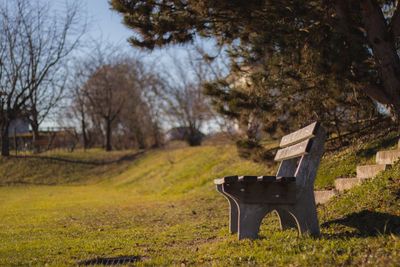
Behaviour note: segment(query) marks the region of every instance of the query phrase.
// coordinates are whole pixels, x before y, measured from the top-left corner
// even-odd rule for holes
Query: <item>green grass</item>
[[[35,156],[28,156],[4,158],[0,158],[0,185],[17,184],[57,185],[55,184],[76,183],[91,182],[95,181],[116,175],[125,171],[130,164],[130,159],[141,152],[129,151],[123,151],[107,153],[100,150],[94,149],[86,152],[82,151],[77,151],[73,153],[65,152],[58,152],[46,153]]]
[[[139,256],[135,265],[143,266],[162,265],[214,265],[331,266],[359,265],[370,266],[400,266],[400,209],[399,205],[400,179],[400,166],[396,166],[376,179],[335,198],[329,205],[319,207],[322,234],[321,238],[299,237],[295,231],[279,231],[276,215],[271,214],[264,219],[259,240],[253,241],[245,240],[239,241],[228,233],[228,206],[226,200],[216,192],[212,182],[213,178],[231,174],[273,174],[277,166],[267,166],[240,159],[232,145],[148,151],[134,159],[125,156],[135,153],[131,151],[108,155],[98,151],[84,152],[56,156],[80,161],[99,160],[109,163],[96,165],[79,162],[61,162],[49,159],[3,159],[0,163],[0,181],[8,186],[0,187],[0,265],[6,266],[35,265],[64,266],[75,265],[80,261],[102,257]],[[317,183],[329,186],[332,175],[329,171],[334,169],[333,160],[338,168],[347,171],[351,167],[342,167],[354,153],[358,153],[365,148],[361,147],[357,150],[344,151],[342,156],[328,154],[323,160]],[[371,156],[359,156],[352,159],[355,163],[371,160]],[[21,185],[21,180],[31,185]]]
[[[376,139],[368,143],[359,143],[340,151],[330,151],[326,153],[319,167],[317,178],[315,184],[316,188],[322,189],[323,188],[332,188],[335,178],[346,177],[356,177],[356,169],[357,165],[374,164],[376,152],[383,150],[395,149],[398,139],[398,133],[392,132],[381,138]]]

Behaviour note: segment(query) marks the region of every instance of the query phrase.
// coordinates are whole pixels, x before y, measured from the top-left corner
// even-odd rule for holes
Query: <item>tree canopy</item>
[[[355,1],[337,0],[328,1],[282,0],[220,0],[111,0],[112,8],[122,14],[126,25],[135,32],[129,40],[132,45],[151,49],[171,44],[179,44],[191,42],[198,36],[215,38],[219,45],[226,48],[232,60],[230,80],[234,77],[247,77],[245,84],[236,82],[232,84],[228,79],[217,81],[206,86],[206,93],[213,96],[214,102],[220,112],[237,118],[247,114],[245,120],[256,116],[269,123],[270,130],[276,130],[276,124],[290,118],[300,123],[313,119],[345,122],[352,120],[357,121],[377,115],[373,100],[385,104],[393,117],[398,117],[400,113],[400,62],[399,58],[400,8],[398,1],[359,0]],[[298,127],[295,123],[291,127]]]
[[[254,60],[265,56],[268,52],[315,47],[332,53],[324,58],[326,67],[338,71],[346,71],[351,76],[368,76],[370,88],[363,89],[379,101],[399,106],[400,100],[399,87],[393,88],[386,79],[398,80],[399,60],[397,53],[400,30],[400,12],[397,1],[377,1],[373,0],[361,1],[275,1],[257,0],[249,1],[239,0],[231,1],[157,0],[111,0],[112,7],[124,15],[124,21],[127,26],[135,30],[135,35],[129,40],[133,45],[150,48],[171,43],[183,43],[193,40],[196,34],[207,37],[216,37],[221,44],[237,44],[249,46]],[[384,62],[393,64],[391,73],[384,72]],[[400,81],[391,81],[396,85]],[[338,52],[341,56],[337,57]]]

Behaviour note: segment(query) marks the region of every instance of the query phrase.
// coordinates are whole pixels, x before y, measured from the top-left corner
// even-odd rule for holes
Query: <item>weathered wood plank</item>
[[[257,182],[258,177],[256,176],[240,176],[239,178],[239,182],[246,183],[250,183]]]
[[[278,150],[275,157],[274,161],[280,161],[284,160],[298,157],[304,155],[308,153],[311,147],[312,140],[311,139],[307,139],[307,140],[301,142],[297,144]]]
[[[237,182],[238,180],[238,176],[227,176],[219,179],[215,179],[214,182],[214,184],[218,185],[219,184],[230,183]]]
[[[265,182],[247,183],[234,183],[229,186],[224,186],[223,188],[224,192],[230,195],[235,199],[240,199],[241,202],[246,203],[254,203],[261,204],[259,203],[278,204],[294,204],[296,201],[296,182],[291,182],[283,183],[274,181],[269,183]]]
[[[264,182],[275,182],[276,180],[276,176],[261,176],[257,179],[259,179],[259,181]]]
[[[315,122],[301,129],[294,132],[283,137],[282,138],[280,143],[280,147],[286,147],[313,137],[318,129],[319,124],[317,123],[319,122]]]
[[[291,182],[295,182],[296,180],[296,178],[294,177],[277,177],[277,180],[275,181],[283,183]]]

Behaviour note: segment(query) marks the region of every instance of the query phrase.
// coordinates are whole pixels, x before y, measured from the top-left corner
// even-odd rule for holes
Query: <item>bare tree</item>
[[[118,47],[105,44],[95,43],[95,47],[80,63],[80,76],[84,78],[84,82],[80,82],[77,78],[77,84],[74,90],[73,104],[72,105],[80,121],[84,144],[87,140],[88,126],[103,137],[105,150],[110,151],[113,147],[118,148],[126,148],[136,145],[142,149],[148,145],[148,135],[152,132],[149,128],[153,120],[150,113],[150,108],[144,99],[145,91],[152,86],[152,76],[145,66],[138,58],[130,56],[125,53]]]
[[[68,75],[68,65],[66,59],[77,46],[81,37],[85,31],[85,24],[80,23],[79,9],[79,5],[68,5],[62,17],[58,14],[52,15],[51,7],[48,3],[41,5],[33,6],[29,17],[23,21],[23,32],[27,41],[27,52],[29,63],[29,75],[27,79],[31,80],[31,93],[29,99],[26,105],[28,116],[33,132],[33,144],[39,137],[39,126],[59,101],[63,94]]]
[[[161,147],[164,143],[164,136],[162,128],[162,123],[161,121],[163,118],[162,102],[158,96],[158,93],[163,86],[163,82],[160,78],[158,74],[154,72],[154,66],[150,66],[153,72],[149,72],[144,80],[142,88],[147,88],[144,90],[142,90],[142,94],[143,100],[146,105],[149,117],[150,126],[147,131],[152,137],[152,147]]]
[[[9,139],[8,135],[10,122],[17,116],[26,100],[29,98],[29,86],[21,78],[23,75],[23,68],[26,52],[26,48],[22,41],[20,30],[21,24],[21,20],[18,19],[19,11],[11,9],[6,6],[0,9],[1,20],[0,29],[0,110],[1,142],[2,144],[1,153],[4,157],[9,155]]]
[[[76,137],[78,141],[82,140],[82,146],[84,150],[88,149],[94,144],[93,131],[94,122],[90,113],[89,110],[90,103],[84,91],[84,86],[90,76],[91,72],[86,69],[85,61],[81,58],[74,58],[72,68],[74,71],[69,76],[69,80],[67,83],[67,88],[66,97],[61,100],[61,108],[58,110],[57,119],[58,124],[67,127],[78,129],[76,132],[77,136]]]
[[[164,67],[168,71],[163,71],[161,75],[163,77],[164,85],[157,93],[162,100],[163,110],[164,115],[168,118],[170,124],[183,129],[185,139],[189,145],[194,146],[200,145],[202,141],[201,129],[205,126],[206,123],[216,117],[211,107],[208,97],[203,94],[203,86],[206,82],[217,79],[221,75],[221,71],[217,67],[211,60],[207,60],[204,52],[199,48],[195,49],[188,49],[184,58],[179,59],[175,56],[171,56],[172,67]]]
[[[129,79],[126,79],[127,74],[124,65],[104,65],[95,71],[85,85],[84,92],[90,103],[91,112],[99,116],[103,121],[103,125],[106,138],[105,143],[105,147],[106,151],[112,151],[112,141],[111,143],[113,125],[124,107],[127,97],[126,91],[131,85]]]
[[[92,144],[103,145],[107,150],[129,148],[146,148],[152,146],[161,146],[163,139],[161,130],[158,103],[158,98],[155,93],[162,84],[152,65],[146,64],[137,57],[129,56],[118,47],[101,43],[95,43],[95,48],[77,62],[72,85],[70,89],[70,101],[65,115],[70,119],[65,123],[79,125],[84,149]]]
[[[138,148],[143,149],[150,146],[155,147],[161,146],[163,142],[163,137],[160,122],[159,109],[155,98],[154,92],[161,84],[158,75],[152,71],[148,65],[136,62],[131,62],[134,63],[126,66],[136,78],[136,86],[132,88],[127,93],[126,107],[122,110],[118,124],[118,128],[124,130],[125,132],[124,136],[130,140]]]
[[[78,124],[79,124],[82,136],[82,144],[84,151],[90,147],[91,139],[91,134],[89,130],[91,125],[91,122],[89,112],[89,101],[87,97],[82,88],[84,83],[81,79],[84,79],[83,74],[77,67],[77,71],[74,76],[74,82],[70,91],[71,93],[70,97],[72,101],[69,106],[68,104],[67,112],[63,114],[65,115],[71,120],[76,119]]]
[[[54,14],[49,4],[34,3],[26,0],[17,0],[12,2],[2,2],[0,10],[1,22],[0,37],[1,41],[0,50],[0,75],[1,105],[0,117],[1,121],[2,155],[9,156],[9,149],[8,130],[10,122],[14,119],[22,116],[29,118],[34,134],[34,141],[38,136],[40,124],[59,100],[65,84],[66,76],[66,59],[77,46],[79,40],[83,33],[83,29],[77,26],[82,26],[78,19],[78,6],[67,6],[64,15]]]

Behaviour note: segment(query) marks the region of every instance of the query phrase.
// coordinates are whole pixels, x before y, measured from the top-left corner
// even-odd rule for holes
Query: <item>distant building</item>
[[[30,132],[30,125],[28,120],[23,118],[19,118],[11,121],[9,128],[9,137],[15,136],[14,135],[14,134],[18,135],[25,134],[29,134]]]

